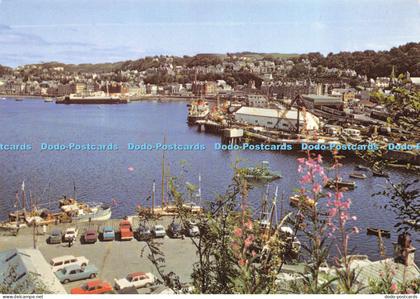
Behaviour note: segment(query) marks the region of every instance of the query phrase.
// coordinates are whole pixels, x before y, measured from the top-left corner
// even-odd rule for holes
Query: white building
[[[298,112],[294,107],[286,112],[284,109],[272,109],[249,107],[242,107],[235,112],[235,121],[257,126],[262,126],[268,128],[292,131],[296,129],[297,124]],[[299,127],[302,128],[306,122],[306,130],[318,130],[320,127],[320,120],[310,112],[300,112],[299,121]]]

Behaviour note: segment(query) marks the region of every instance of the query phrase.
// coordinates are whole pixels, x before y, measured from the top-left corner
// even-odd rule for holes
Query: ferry
[[[83,96],[71,95],[63,98],[62,100],[56,101],[56,104],[126,104],[130,101],[127,99],[123,99],[118,96],[106,96],[108,95],[100,96],[95,96],[97,95],[89,96]]]
[[[199,99],[201,100],[195,100],[188,104],[188,116],[187,120],[189,125],[193,125],[199,120],[203,120],[209,115],[210,111],[209,105],[207,101],[203,100]]]

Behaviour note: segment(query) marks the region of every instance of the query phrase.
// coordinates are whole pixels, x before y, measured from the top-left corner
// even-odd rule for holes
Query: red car
[[[113,289],[111,285],[107,282],[99,280],[94,280],[96,281],[91,281],[84,284],[80,287],[75,288],[71,289],[71,294],[103,294],[108,293],[113,291]]]

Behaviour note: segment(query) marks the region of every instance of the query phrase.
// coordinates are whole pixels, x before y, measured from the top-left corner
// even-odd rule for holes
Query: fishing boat
[[[368,177],[365,175],[367,174],[354,172],[350,174],[349,177],[352,178],[361,179],[365,179]]]
[[[357,170],[364,171],[369,171],[370,170],[369,167],[367,167],[362,165],[358,165],[355,167]]]
[[[45,97],[44,102],[49,103],[55,102],[54,101],[54,99],[50,98],[46,98]]]
[[[280,172],[271,170],[269,166],[269,162],[267,161],[262,161],[261,165],[254,167],[249,167],[238,170],[238,174],[239,176],[243,176],[246,180],[253,182],[257,182],[259,181],[264,182],[276,180],[282,178],[282,176]]]
[[[339,179],[331,180],[331,179],[326,182],[325,187],[332,189],[336,188],[337,187],[341,189],[342,188],[350,189],[351,190],[355,189],[356,185],[356,183],[352,181],[345,181],[341,179],[343,178],[337,178]]]
[[[79,202],[73,198],[67,198],[65,197],[59,201],[61,211],[71,217],[72,222],[79,222],[102,221],[110,220],[112,213],[111,207],[105,204],[101,203],[89,203]]]
[[[381,237],[390,238],[391,236],[391,232],[387,230],[380,229],[374,228],[367,228],[367,235],[373,235],[377,236],[381,235]]]

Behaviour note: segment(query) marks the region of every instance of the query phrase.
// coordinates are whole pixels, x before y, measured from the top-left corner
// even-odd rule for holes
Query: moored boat
[[[280,172],[271,170],[269,166],[269,162],[267,161],[263,161],[260,166],[243,168],[238,171],[238,175],[243,176],[246,180],[251,181],[257,182],[260,181],[264,182],[276,180],[282,178],[282,176]]]
[[[372,169],[372,173],[374,176],[381,177],[385,177],[385,178],[389,177],[389,174],[380,169]]]
[[[337,187],[341,189],[342,188],[346,188],[351,190],[356,188],[356,183],[352,181],[345,181],[341,179],[343,178],[337,178],[339,179],[331,180],[331,179],[326,182],[325,187],[332,189],[336,188]]]
[[[349,177],[352,178],[361,179],[365,179],[368,177],[365,175],[367,174],[354,172],[350,174]]]
[[[80,222],[101,221],[105,221],[110,219],[112,214],[111,207],[105,204],[101,203],[85,203],[79,202],[74,199],[70,198],[65,198],[60,201],[60,210],[70,216],[72,221]]]
[[[355,167],[357,170],[364,171],[369,171],[370,170],[369,167],[367,167],[362,165],[358,165]]]
[[[196,121],[205,119],[208,115],[209,115],[210,111],[208,102],[200,99],[201,100],[195,100],[191,102],[188,108],[188,114],[187,121],[189,125],[193,125],[197,122]]]
[[[380,229],[374,228],[367,228],[367,235],[374,235],[378,236],[381,235],[381,237],[390,238],[391,236],[391,232],[387,230]]]

